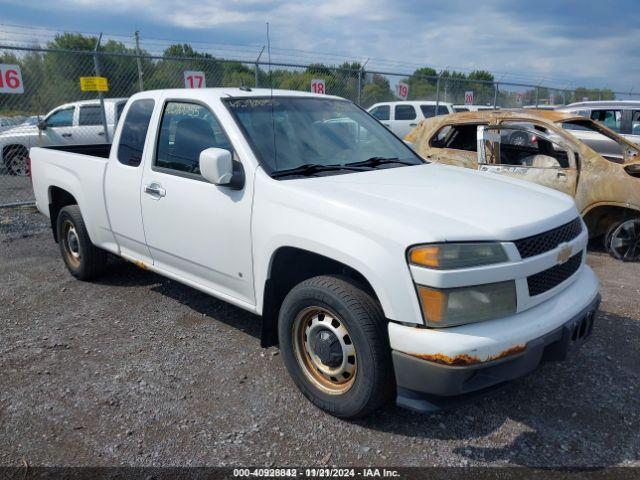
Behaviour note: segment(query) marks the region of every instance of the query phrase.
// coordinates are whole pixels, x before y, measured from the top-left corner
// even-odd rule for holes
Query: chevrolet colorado
[[[540,186],[492,174],[426,162],[364,110],[339,97],[243,87],[239,89],[165,90],[141,92],[128,99],[111,145],[68,146],[31,149],[32,179],[39,210],[48,216],[66,266],[79,280],[90,280],[103,273],[109,252],[261,316],[263,346],[279,345],[287,370],[302,393],[316,405],[336,416],[350,418],[367,415],[394,396],[398,404],[421,412],[438,409],[533,371],[543,360],[563,358],[590,335],[599,301],[598,280],[584,261],[588,234],[571,197]]]

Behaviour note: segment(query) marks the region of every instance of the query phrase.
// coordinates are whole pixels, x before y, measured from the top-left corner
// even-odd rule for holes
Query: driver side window
[[[232,150],[231,145],[214,115],[204,106],[197,104],[185,102],[172,101],[166,103],[161,122],[154,166],[162,168],[187,173],[200,174],[199,165],[199,156],[202,151],[212,147]]]
[[[503,127],[499,129],[491,129],[494,134],[499,136],[499,141],[490,141],[485,144],[489,162],[497,165],[540,168],[559,168],[566,169],[571,168],[573,162],[570,157],[571,151],[538,130],[514,127]]]
[[[47,118],[46,123],[48,127],[70,127],[73,125],[73,121],[74,107],[63,109],[55,112]]]

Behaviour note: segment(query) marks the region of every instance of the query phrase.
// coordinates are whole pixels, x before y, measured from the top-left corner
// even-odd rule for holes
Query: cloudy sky
[[[462,70],[488,69],[499,79],[547,84],[559,87],[587,86],[592,87],[607,86],[620,91],[640,90],[640,1],[536,0],[431,1],[427,0],[275,0],[271,1],[251,0],[60,0],[52,1],[0,0],[0,41],[14,35],[19,43],[26,40],[25,33],[12,33],[11,25],[37,26],[50,29],[130,35],[136,29],[140,30],[143,40],[164,39],[232,45],[260,46],[265,43],[265,21],[270,23],[272,48],[291,49],[292,60],[310,56],[294,50],[361,59],[371,58],[370,63],[380,69],[412,71],[414,64]]]

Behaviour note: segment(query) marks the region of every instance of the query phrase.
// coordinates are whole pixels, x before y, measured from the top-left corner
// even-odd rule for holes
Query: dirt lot
[[[560,465],[575,466],[640,465],[640,264],[622,264],[601,253],[590,254],[589,261],[602,280],[603,306],[591,341],[568,362],[548,365],[492,396],[450,412],[422,416],[390,406],[364,421],[346,422],[328,416],[308,403],[290,382],[277,349],[260,349],[258,318],[187,287],[115,260],[108,275],[97,283],[80,283],[67,274],[43,217],[26,210],[0,210],[0,465],[20,465],[23,458],[32,465],[357,465]]]

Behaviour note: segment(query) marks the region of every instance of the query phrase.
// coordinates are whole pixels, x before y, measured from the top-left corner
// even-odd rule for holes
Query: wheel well
[[[73,205],[78,203],[72,194],[61,188],[52,186],[49,191],[49,196],[50,200],[49,209],[51,226],[55,242],[58,242],[57,233],[57,229],[56,227],[58,214],[62,208],[68,205]]]
[[[368,293],[378,302],[378,299],[371,285],[361,273],[349,266],[325,256],[301,249],[292,247],[280,247],[273,256],[269,274],[265,285],[262,320],[261,343],[263,347],[278,345],[277,334],[277,324],[280,306],[288,293],[293,287],[306,279],[321,275],[337,274],[350,279]]]
[[[640,211],[624,207],[609,205],[603,205],[595,207],[584,216],[584,220],[589,230],[590,237],[595,237],[606,234],[612,225],[628,219],[640,216]]]
[[[28,149],[25,145],[19,144],[10,144],[5,146],[4,146],[2,150],[2,157],[5,164],[8,159],[7,158],[7,153],[14,149],[22,150],[28,154]]]

